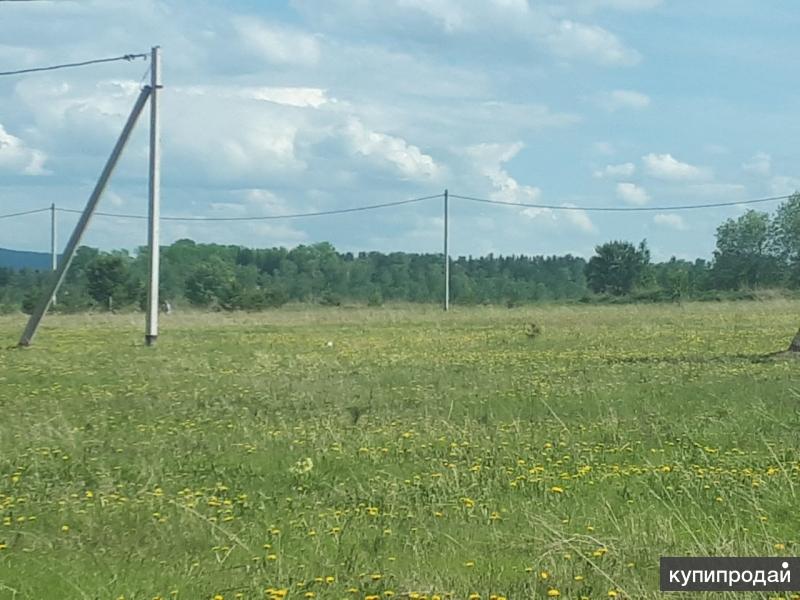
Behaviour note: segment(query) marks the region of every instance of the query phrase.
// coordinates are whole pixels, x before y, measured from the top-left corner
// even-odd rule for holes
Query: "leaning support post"
[[[148,240],[149,254],[149,271],[147,301],[145,344],[150,347],[155,344],[158,335],[159,301],[160,234],[159,230],[160,212],[160,139],[159,100],[161,84],[160,67],[160,47],[153,47],[151,53],[150,133],[149,184]]]
[[[448,311],[450,303],[450,270],[449,247],[449,199],[448,190],[445,188],[444,195],[444,285],[444,303],[443,307],[444,311]]]
[[[49,288],[40,300],[30,318],[19,342],[19,346],[29,346],[34,338],[41,321],[63,281],[79,244],[121,154],[141,112],[150,94],[150,87],[145,87],[141,92],[131,112],[93,191],[81,216],[65,248],[62,259]]]
[[[56,211],[56,207],[54,203],[51,203],[50,211],[51,217],[51,271],[57,271],[57,234]],[[53,294],[52,301],[52,305],[56,306],[56,294]]]

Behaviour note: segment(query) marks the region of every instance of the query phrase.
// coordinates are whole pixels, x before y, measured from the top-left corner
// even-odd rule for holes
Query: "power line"
[[[35,72],[49,71],[67,68],[79,67],[96,64],[120,61],[132,61],[138,58],[142,58],[146,60],[148,56],[147,54],[126,54],[121,56],[108,58],[96,59],[86,61],[53,65],[49,66],[32,68],[10,71],[0,72],[0,76],[5,76],[16,75]]]
[[[579,206],[572,206],[528,203],[519,203],[460,195],[451,193],[448,197],[474,202],[523,208],[532,208],[571,211],[619,212],[675,211],[714,208],[756,204],[789,199],[794,195],[786,195],[738,201],[686,205],[645,207]],[[162,221],[194,222],[238,222],[291,219],[334,215],[374,210],[416,203],[443,197],[442,193],[433,195],[385,203],[322,211],[276,215],[239,217],[161,216]],[[145,215],[141,215],[103,212],[95,212],[94,215],[115,218],[145,220],[149,218]],[[27,211],[0,215],[0,219],[15,217],[49,211],[49,207]],[[62,208],[56,208],[56,212],[82,214],[83,210]]]
[[[161,221],[204,222],[256,221],[273,220],[324,216],[374,210],[415,203],[442,197],[442,193],[434,195],[378,204],[323,211],[277,215],[242,217],[188,217],[162,216]],[[93,215],[108,217],[147,220],[148,216],[142,215],[96,212]],[[67,213],[82,213],[83,211],[75,209],[56,208],[57,211]]]
[[[755,204],[788,199],[793,195],[776,196],[742,201],[735,201],[688,205],[635,207],[591,206],[552,205],[546,204],[520,203],[459,195],[450,193],[450,198],[454,198],[481,203],[529,208],[571,211],[618,212],[674,211],[724,207]]]
[[[2,219],[20,216],[38,213],[44,212],[50,210],[50,208],[43,208],[27,211],[8,214],[0,215],[0,219]]]

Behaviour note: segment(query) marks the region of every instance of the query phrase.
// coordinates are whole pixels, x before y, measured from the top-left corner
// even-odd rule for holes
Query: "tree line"
[[[780,205],[774,215],[752,210],[722,223],[716,231],[716,248],[711,260],[652,262],[646,242],[612,241],[599,245],[589,261],[573,256],[511,256],[457,257],[451,263],[451,300],[457,304],[517,304],[547,301],[654,301],[745,296],[754,290],[771,288],[792,289],[800,288],[800,194],[796,194]],[[233,245],[201,244],[184,238],[161,249],[160,297],[174,306],[187,305],[216,310],[256,310],[297,302],[337,305],[345,302],[378,305],[388,302],[432,303],[441,301],[444,292],[442,254],[339,252],[327,242],[293,248],[252,249]],[[146,246],[132,254],[123,250],[107,252],[88,247],[79,248],[58,297],[57,310],[118,309],[144,307],[148,257]],[[31,310],[52,274],[46,270],[0,268],[0,310],[6,311]]]

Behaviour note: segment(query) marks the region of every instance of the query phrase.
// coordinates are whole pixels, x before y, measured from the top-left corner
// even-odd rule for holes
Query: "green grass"
[[[31,349],[0,349],[0,598],[28,599],[279,598],[352,598],[492,598],[584,598],[656,598],[659,555],[800,555],[800,362],[761,357],[786,346],[798,326],[799,302],[775,301],[715,305],[456,309],[446,316],[433,308],[280,310],[256,315],[174,315],[164,318],[157,348],[143,346],[141,315],[49,317]],[[14,345],[25,322],[21,317],[1,317],[2,347]],[[529,321],[544,329],[536,340],[524,335]]]

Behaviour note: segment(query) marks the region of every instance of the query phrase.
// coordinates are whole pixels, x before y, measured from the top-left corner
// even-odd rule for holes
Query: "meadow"
[[[800,320],[800,302],[778,300],[724,304],[459,308],[446,315],[434,307],[286,308],[255,314],[175,314],[164,317],[158,346],[144,348],[142,315],[52,316],[29,349],[13,349],[26,319],[0,316],[0,598],[141,600],[328,599],[491,600],[541,598],[658,598],[658,558],[663,555],[800,556],[800,361],[764,356],[786,347]],[[524,332],[534,322],[543,332],[533,339]],[[774,593],[747,597],[800,598],[796,595]]]

